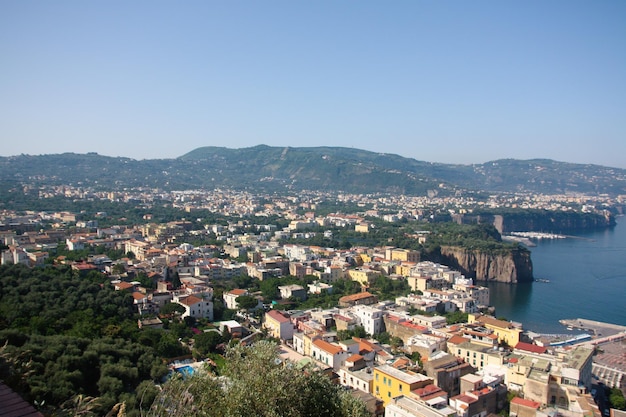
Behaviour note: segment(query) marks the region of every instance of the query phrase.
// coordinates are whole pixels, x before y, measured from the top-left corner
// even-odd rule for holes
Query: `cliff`
[[[607,211],[600,213],[563,212],[544,210],[520,210],[518,211],[500,214],[492,213],[484,213],[468,215],[454,215],[453,218],[457,223],[464,224],[480,223],[493,224],[500,233],[509,233],[517,231],[529,231],[559,233],[572,233],[578,231],[603,229],[615,226],[616,223],[613,215]]]
[[[492,253],[458,247],[442,246],[439,252],[439,258],[435,261],[449,266],[451,268],[459,271],[467,277],[470,277],[480,281],[494,281],[508,283],[532,282],[533,278],[533,269],[529,251],[522,248],[509,251],[504,253],[496,252]]]

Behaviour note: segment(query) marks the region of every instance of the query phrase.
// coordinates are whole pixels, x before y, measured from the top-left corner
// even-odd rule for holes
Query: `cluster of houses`
[[[360,397],[366,400],[374,414],[390,416],[469,417],[497,413],[504,406],[509,390],[519,395],[511,406],[513,415],[534,416],[549,415],[551,405],[576,416],[593,415],[593,401],[589,395],[593,349],[581,346],[575,347],[547,348],[523,341],[523,331],[520,325],[481,314],[469,314],[468,323],[449,325],[442,316],[411,315],[397,302],[379,302],[372,294],[363,293],[344,297],[340,301],[343,307],[289,312],[274,310],[266,312],[263,325],[270,335],[281,340],[293,353],[292,360],[311,361],[335,376],[338,383],[360,392]],[[400,340],[401,349],[378,343],[374,339],[352,338],[345,340],[338,339],[341,330],[349,330],[361,325],[374,337],[383,331]],[[420,363],[411,359],[416,351]]]
[[[97,271],[109,274],[115,289],[132,293],[138,311],[145,319],[138,321],[141,327],[160,327],[160,320],[153,318],[168,303],[177,303],[185,309],[183,316],[213,320],[213,282],[245,275],[261,280],[289,275],[298,277],[315,276],[316,280],[306,288],[299,285],[281,285],[279,289],[281,299],[306,299],[309,295],[333,291],[333,284],[344,278],[358,282],[363,291],[340,298],[337,308],[284,311],[270,308],[267,301],[243,288],[224,292],[223,301],[226,308],[239,310],[238,300],[244,295],[257,301],[253,309],[264,310],[262,326],[267,334],[281,341],[286,352],[293,354],[295,359],[313,362],[366,401],[374,415],[437,417],[484,417],[502,410],[509,390],[520,394],[511,402],[511,415],[528,417],[549,415],[550,405],[573,416],[591,416],[598,411],[587,393],[591,387],[592,350],[582,346],[552,348],[530,343],[524,339],[522,325],[496,319],[489,315],[489,290],[443,265],[420,260],[420,252],[393,247],[337,249],[283,243],[283,238],[312,230],[314,219],[293,220],[287,229],[278,230],[271,225],[252,225],[241,222],[227,226],[213,224],[195,232],[190,222],[183,221],[126,228],[118,227],[93,230],[88,225],[69,236],[62,230],[16,232],[12,230],[0,231],[0,237],[8,248],[1,253],[2,264],[21,263],[33,266],[43,265],[56,244],[63,239],[68,250],[80,250],[90,245],[122,250],[133,256],[114,261],[103,255],[95,255],[81,262],[72,262],[72,267],[81,274]],[[412,294],[393,300],[380,300],[366,290],[381,275],[408,283]],[[342,330],[353,331],[360,325],[372,338],[385,332],[397,342],[393,348],[368,338],[339,339]],[[195,246],[176,243],[192,233],[211,233],[223,241],[223,246]],[[349,216],[329,215],[325,221],[346,224],[366,234],[369,226]],[[468,323],[449,326],[440,314],[456,311],[468,313]],[[247,329],[235,321],[219,324],[228,327],[231,334],[254,334],[258,329]],[[141,274],[156,282],[156,290],[147,290],[135,278]],[[173,289],[171,274],[175,274],[181,285]]]

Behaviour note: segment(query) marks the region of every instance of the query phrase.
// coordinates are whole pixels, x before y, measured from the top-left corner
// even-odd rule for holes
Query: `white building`
[[[309,246],[305,246],[290,244],[288,244],[283,246],[284,253],[287,258],[291,261],[303,262],[310,260],[312,256],[311,255]]]
[[[456,411],[447,406],[440,408],[431,407],[425,403],[404,396],[400,396],[391,400],[385,407],[385,417],[456,417],[457,415]]]
[[[373,380],[373,373],[371,368],[367,367],[357,370],[353,370],[345,366],[340,368],[338,373],[341,385],[372,394]],[[345,360],[348,362],[354,357],[358,357],[364,360],[362,356],[358,355],[352,355]]]
[[[430,316],[418,315],[410,316],[411,321],[415,324],[427,327],[430,329],[437,329],[441,328],[446,327],[447,323],[446,318],[442,316]]]
[[[234,310],[237,310],[239,307],[236,299],[241,296],[245,296],[249,295],[248,291],[244,289],[234,289],[223,293],[223,297],[224,303],[226,308]]]
[[[317,339],[312,342],[311,349],[311,354],[314,359],[332,368],[336,371],[343,365],[346,359],[350,354],[337,345],[333,344],[321,339]]]
[[[324,293],[331,294],[333,289],[333,286],[320,281],[316,281],[311,284],[308,284],[308,292],[312,294],[319,294]]]
[[[202,298],[193,294],[188,296],[179,298],[176,302],[184,307],[186,311],[182,315],[182,317],[206,318],[210,321],[214,320],[213,319],[213,305],[212,301],[208,298]]]
[[[360,322],[360,323],[364,328],[367,333],[373,336],[384,331],[385,327],[383,319],[384,311],[381,309],[373,306],[365,305],[357,305],[348,309]]]

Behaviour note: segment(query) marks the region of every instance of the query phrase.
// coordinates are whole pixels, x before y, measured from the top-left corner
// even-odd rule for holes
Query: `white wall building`
[[[373,306],[365,305],[357,305],[348,309],[360,322],[360,323],[368,334],[372,335],[376,335],[384,331],[385,327],[383,319],[384,311],[381,309]]]

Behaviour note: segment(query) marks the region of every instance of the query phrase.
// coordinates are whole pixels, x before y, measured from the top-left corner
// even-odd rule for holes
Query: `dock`
[[[577,319],[566,319],[560,320],[561,324],[569,328],[577,329],[593,333],[596,337],[603,336],[611,336],[620,333],[626,332],[626,326],[579,318]]]

